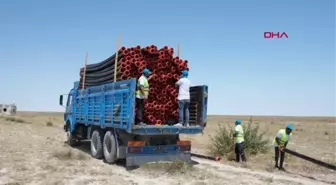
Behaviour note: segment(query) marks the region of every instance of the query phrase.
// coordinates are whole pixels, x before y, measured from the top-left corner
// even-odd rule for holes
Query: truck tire
[[[106,162],[110,164],[115,162],[117,159],[117,144],[115,139],[116,139],[112,131],[107,131],[105,134],[103,142],[103,149],[104,157],[106,161]]]
[[[74,138],[73,134],[71,133],[70,126],[68,126],[67,129],[67,144],[72,147],[76,146],[77,144],[77,140],[75,139]]]
[[[91,156],[97,159],[101,159],[103,156],[103,150],[101,132],[97,131],[99,130],[94,130],[91,137],[90,147],[91,149]]]

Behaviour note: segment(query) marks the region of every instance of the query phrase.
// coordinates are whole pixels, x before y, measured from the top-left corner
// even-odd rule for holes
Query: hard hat
[[[144,74],[146,74],[150,75],[151,73],[151,71],[147,68],[146,67],[143,71]]]
[[[287,124],[286,127],[286,129],[293,130],[294,129],[292,124]]]
[[[239,125],[240,123],[241,125],[242,121],[238,119],[238,120],[235,121],[235,123]]]
[[[187,70],[183,70],[182,72],[182,76],[188,76],[188,71]]]

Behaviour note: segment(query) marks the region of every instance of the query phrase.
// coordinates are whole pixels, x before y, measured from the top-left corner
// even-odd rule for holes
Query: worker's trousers
[[[190,100],[178,100],[178,105],[179,119],[179,123],[184,124],[182,125],[189,124],[189,110]]]
[[[236,162],[240,162],[240,157],[244,163],[245,161],[246,163],[246,158],[244,150],[244,142],[240,142],[242,143],[236,143],[235,146]]]
[[[145,101],[144,99],[136,98],[136,116],[135,123],[137,124],[143,122],[143,117],[145,106]]]
[[[276,146],[275,149],[275,166],[281,168],[283,167],[284,158],[285,156],[285,152],[280,151],[279,147]],[[278,165],[279,163],[278,164],[279,160],[279,153],[280,155],[280,166]]]

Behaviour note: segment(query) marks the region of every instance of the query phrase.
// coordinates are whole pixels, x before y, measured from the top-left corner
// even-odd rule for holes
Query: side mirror
[[[59,101],[59,105],[63,106],[63,95],[60,95]]]

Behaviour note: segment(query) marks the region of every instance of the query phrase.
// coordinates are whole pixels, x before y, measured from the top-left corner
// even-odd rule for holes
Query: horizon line
[[[315,115],[307,116],[309,115],[302,116],[304,115],[290,115],[292,116],[286,115],[266,115],[268,114],[262,115],[244,114],[245,115],[241,114],[208,114],[208,116],[245,116],[265,117],[303,117],[320,118],[335,118],[336,120],[336,115],[332,116],[332,115],[325,116]],[[23,110],[21,111],[17,111],[18,113],[23,112],[27,112],[44,113],[64,113],[64,111],[37,111]]]

